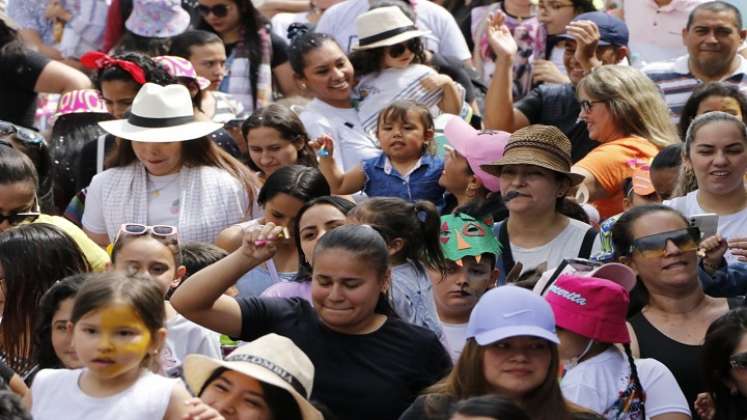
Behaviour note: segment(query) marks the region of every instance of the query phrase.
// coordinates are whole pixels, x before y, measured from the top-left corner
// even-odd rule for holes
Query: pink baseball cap
[[[620,285],[609,280],[599,278],[570,275],[562,275],[549,288],[545,298],[552,308],[555,318],[556,325],[561,328],[591,339],[604,343],[620,343],[625,344],[630,342],[630,338],[626,324],[626,319],[629,302],[628,292]]]
[[[510,136],[507,132],[492,130],[484,130],[478,131],[462,119],[455,116],[450,119],[445,126],[444,133],[450,145],[461,155],[465,157],[470,167],[475,175],[489,191],[494,192],[499,191],[498,177],[483,170],[480,165],[490,164],[501,158],[505,147]]]
[[[191,62],[181,57],[175,56],[158,56],[153,58],[153,60],[166,69],[171,76],[178,78],[183,77],[197,81],[198,84],[201,90],[207,89],[211,83],[208,79],[198,76]]]
[[[62,95],[59,100],[55,114],[55,118],[64,115],[76,113],[100,113],[107,114],[108,111],[99,91],[92,89],[83,89],[68,92]]]

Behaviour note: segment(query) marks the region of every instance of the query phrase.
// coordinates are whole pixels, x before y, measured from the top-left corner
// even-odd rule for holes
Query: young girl
[[[463,92],[449,76],[437,73],[434,69],[424,65],[426,61],[423,43],[420,37],[427,33],[416,29],[414,24],[397,6],[387,6],[373,9],[357,17],[356,22],[359,43],[350,57],[359,80],[356,90],[361,101],[358,110],[364,130],[373,131],[380,112],[390,103],[397,100],[410,99],[423,103],[430,107],[436,107],[435,113],[444,112],[459,115],[463,104]]]
[[[440,218],[434,206],[430,203],[423,201],[409,203],[397,198],[375,198],[366,201],[355,207],[348,215],[348,220],[353,223],[370,225],[379,231],[386,241],[389,249],[389,262],[391,266],[391,284],[388,294],[394,310],[400,318],[416,325],[427,328],[442,337],[442,328],[434,304],[431,281],[426,270],[428,267],[440,272],[445,272],[446,263],[440,247]]]
[[[659,361],[652,359],[633,359],[629,343],[630,339],[626,325],[629,297],[629,291],[620,284],[605,279],[572,275],[562,275],[550,286],[545,298],[553,310],[560,340],[559,350],[561,359],[565,362],[561,388],[565,397],[570,401],[604,415],[607,419],[638,419],[642,420],[664,416],[668,419],[688,420],[690,416],[688,405],[672,373]],[[624,353],[614,345],[621,343]]]
[[[89,419],[182,419],[189,409],[185,402],[190,397],[185,388],[175,379],[169,379],[153,374],[148,368],[154,361],[165,338],[166,332],[164,328],[165,315],[161,290],[155,281],[136,277],[128,277],[120,273],[104,273],[91,276],[77,295],[71,315],[73,345],[84,368],[75,370],[62,369],[54,370],[45,369],[39,372],[25,401],[34,418],[38,420],[66,418]]]
[[[57,369],[61,368],[74,369],[82,368],[82,364],[72,346],[71,333],[68,327],[75,297],[87,278],[87,274],[75,274],[54,283],[41,298],[38,311],[38,317],[34,330],[34,341],[35,345],[34,356],[38,369]]]
[[[148,226],[133,224],[126,224],[121,227],[112,249],[112,269],[131,275],[137,274],[155,280],[165,297],[170,289],[176,288],[185,276],[187,270],[181,263],[181,257],[176,228],[172,226]],[[181,365],[188,354],[202,354],[209,357],[220,358],[221,354],[219,338],[217,334],[191,322],[176,312],[167,300],[164,304],[166,314],[165,327],[168,332],[160,359],[161,370],[168,376],[178,377]]]
[[[296,221],[293,225],[293,236],[299,257],[299,264],[296,276],[291,282],[282,282],[274,284],[261,293],[262,297],[302,297],[311,303],[311,279],[313,250],[321,237],[329,231],[345,223],[347,214],[354,208],[355,204],[345,198],[333,196],[324,196],[310,200],[297,212]]]
[[[246,228],[264,225],[270,222],[288,228],[289,234],[293,229],[294,221],[300,208],[309,200],[330,194],[329,186],[320,172],[316,169],[298,165],[290,165],[275,171],[267,180],[258,194],[257,202],[264,209],[264,217],[232,226],[222,232],[215,244],[228,251],[233,251],[239,248]],[[298,254],[292,237],[287,237],[278,243],[276,254],[262,266],[257,267],[245,273],[237,283],[240,296],[258,296],[271,285],[295,278],[299,260]]]
[[[449,357],[432,332],[390,316],[383,294],[388,287],[389,271],[387,246],[382,237],[370,226],[348,225],[338,227],[325,234],[314,248],[311,293],[313,305],[302,299],[231,298],[222,294],[240,275],[273,255],[282,228],[269,222],[266,226],[248,229],[241,248],[224,259],[197,273],[174,293],[171,300],[178,311],[207,327],[248,342],[272,332],[288,337],[308,355],[315,368],[315,379],[311,399],[321,402],[340,418],[367,420],[393,419],[398,417],[420,391],[449,369]]]
[[[408,201],[425,200],[438,204],[442,201],[444,189],[437,183],[443,171],[443,161],[432,153],[434,130],[433,120],[428,110],[423,106],[410,101],[397,101],[386,108],[378,116],[377,134],[383,151],[378,157],[365,160],[359,165],[343,174],[336,163],[334,156],[334,140],[326,135],[315,140],[312,144],[320,153],[319,167],[329,183],[333,193],[342,195],[355,193],[362,190],[370,197],[391,196],[402,198]]]

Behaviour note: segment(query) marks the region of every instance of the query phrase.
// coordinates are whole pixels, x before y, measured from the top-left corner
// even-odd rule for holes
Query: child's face
[[[60,302],[58,308],[51,321],[51,341],[55,353],[62,363],[65,368],[74,369],[82,367],[82,364],[77,355],[72,345],[72,332],[68,327],[73,306],[74,298],[70,297]]]
[[[404,41],[406,42],[387,47],[384,53],[382,67],[384,69],[388,68],[405,69],[411,64],[415,57],[415,54],[410,46],[412,42],[410,41]]]
[[[150,236],[143,236],[129,240],[117,253],[113,269],[131,275],[136,274],[150,278],[156,281],[164,294],[171,288],[177,286],[184,275],[184,266],[177,267],[173,253],[165,244]]]
[[[494,268],[493,258],[487,257],[481,258],[479,264],[473,256],[467,256],[462,259],[462,267],[453,261],[447,261],[447,273],[439,282],[437,275],[434,280],[434,298],[439,314],[457,318],[462,317],[468,317],[472,309],[484,292],[494,285],[498,273]]]
[[[409,110],[406,115],[404,121],[391,119],[387,120],[383,119],[379,122],[378,131],[378,137],[383,151],[391,160],[398,161],[402,161],[415,160],[422,156],[426,142],[432,141],[433,133],[432,129],[426,129],[418,113],[413,110]]]
[[[73,331],[73,344],[80,360],[92,373],[103,379],[113,379],[139,368],[141,363],[148,353],[157,350],[159,339],[153,336],[133,307],[128,304],[115,302],[85,314],[75,325]]]

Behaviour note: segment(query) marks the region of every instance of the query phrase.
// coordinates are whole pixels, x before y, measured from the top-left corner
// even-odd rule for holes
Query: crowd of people
[[[582,420],[739,420],[747,418],[747,5],[740,0],[0,0],[0,419],[383,420]]]

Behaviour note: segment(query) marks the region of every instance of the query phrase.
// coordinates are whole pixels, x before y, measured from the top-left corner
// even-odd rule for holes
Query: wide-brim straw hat
[[[429,31],[419,30],[415,25],[404,13],[399,7],[393,6],[387,6],[374,9],[359,15],[356,20],[356,32],[358,36],[358,45],[353,47],[353,50],[360,50],[371,49],[395,45],[420,36],[427,35]]]
[[[503,166],[524,164],[542,167],[564,175],[570,180],[572,186],[578,185],[586,178],[581,174],[571,173],[571,144],[566,135],[556,127],[544,125],[530,125],[514,132],[510,137],[506,146],[503,151],[503,156],[495,162],[481,165],[482,169],[489,173],[499,176]]]
[[[185,359],[183,369],[184,380],[195,395],[200,392],[215,370],[222,367],[238,373],[243,374],[256,380],[285,390],[295,399],[304,420],[323,420],[323,416],[308,400],[311,394],[314,375],[314,366],[306,354],[289,339],[273,333],[261,337],[236,349],[224,361],[197,354],[188,355]]]
[[[100,126],[107,132],[119,138],[142,142],[170,142],[191,140],[203,137],[221,128],[221,124],[210,121],[195,121],[191,95],[186,87],[178,84],[163,86],[151,83],[145,83],[140,89],[133,102],[132,107],[126,119],[99,122]]]

